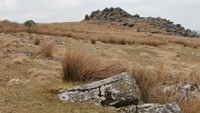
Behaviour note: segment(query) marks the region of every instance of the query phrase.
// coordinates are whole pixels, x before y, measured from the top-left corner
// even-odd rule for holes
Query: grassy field
[[[0,113],[27,113],[25,112],[34,113],[45,113],[49,112],[54,113],[99,113],[112,113],[116,112],[116,108],[110,107],[102,107],[91,104],[83,103],[73,103],[61,101],[58,99],[57,94],[59,89],[63,89],[90,82],[91,81],[75,82],[63,82],[63,75],[62,60],[66,57],[65,53],[69,50],[73,51],[81,49],[93,54],[99,59],[101,59],[105,62],[116,61],[127,68],[127,72],[134,75],[137,71],[139,76],[143,72],[149,74],[148,70],[159,70],[164,73],[172,73],[182,77],[186,80],[192,80],[200,84],[199,70],[200,64],[200,39],[166,35],[163,31],[159,34],[151,34],[145,31],[141,32],[135,32],[133,28],[129,28],[113,25],[106,24],[100,25],[93,24],[92,22],[62,23],[38,24],[38,28],[28,28],[16,23],[11,23],[7,21],[0,22],[0,95]],[[184,105],[190,106],[195,112],[200,110],[198,105],[199,101],[191,101],[194,103],[185,103],[181,107],[185,107]],[[26,51],[34,53],[29,57]],[[185,108],[185,113],[192,112]],[[174,83],[165,83],[166,86]],[[170,99],[166,99],[165,102],[170,101]],[[148,101],[155,101],[156,100],[151,100],[145,99]],[[62,39],[62,44],[58,42]]]

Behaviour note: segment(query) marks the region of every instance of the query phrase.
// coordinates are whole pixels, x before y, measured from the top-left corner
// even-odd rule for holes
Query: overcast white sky
[[[106,7],[120,7],[126,11],[131,14],[138,14],[143,17],[149,17],[147,16],[156,17],[160,17],[165,18],[171,20],[176,24],[180,24],[186,28],[194,30],[200,30],[200,0],[0,0],[0,20],[4,20],[7,19],[11,21],[19,22],[21,23],[32,18],[35,22],[42,23],[59,22],[63,22],[80,21],[84,19],[85,14],[90,14],[91,12],[99,9],[102,10]]]

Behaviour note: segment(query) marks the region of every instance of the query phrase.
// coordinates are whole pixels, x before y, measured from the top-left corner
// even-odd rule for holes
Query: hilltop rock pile
[[[90,15],[86,15],[84,20],[88,20],[104,22],[112,23],[115,22],[120,23],[118,24],[124,26],[128,27],[132,27],[136,24],[134,23],[147,23],[151,25],[152,27],[152,29],[155,28],[159,29],[164,30],[170,35],[176,35],[188,37],[200,37],[196,32],[189,30],[191,29],[186,29],[180,24],[174,24],[172,21],[158,17],[158,18],[149,17],[145,18],[146,17],[139,17],[141,16],[137,14],[133,15],[132,15],[128,13],[122,9],[118,7],[119,8],[114,8],[110,7],[112,8],[105,8],[104,10],[100,11],[101,10],[93,11]],[[158,33],[153,30],[152,30],[148,31],[151,33]],[[145,29],[144,27],[143,29]],[[137,26],[136,27],[137,29]]]
[[[94,11],[89,15],[91,16],[86,15],[84,20],[92,20],[96,21],[96,20],[100,21],[115,22],[119,22],[121,26],[122,25],[125,26],[132,27],[134,26],[133,22],[129,21],[128,18],[133,18],[133,16],[122,9],[120,8],[105,8],[104,10],[100,11],[101,10]]]

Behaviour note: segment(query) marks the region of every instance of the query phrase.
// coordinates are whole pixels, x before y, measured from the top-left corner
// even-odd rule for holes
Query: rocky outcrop
[[[180,24],[174,24],[172,21],[158,17],[159,18],[147,17],[139,17],[141,16],[137,14],[133,15],[132,15],[128,13],[122,9],[118,7],[119,8],[114,8],[110,7],[112,8],[105,8],[104,10],[100,11],[101,10],[93,11],[90,15],[86,15],[84,20],[101,21],[97,23],[104,22],[109,22],[107,23],[115,22],[119,23],[118,25],[129,27],[131,27],[135,26],[136,23],[140,24],[141,23],[146,23],[151,24],[149,25],[153,27],[151,28],[153,29],[149,30],[149,33],[160,33],[153,30],[154,28],[162,30],[164,30],[170,35],[176,35],[188,37],[200,37],[200,35],[196,34],[198,33],[190,30],[191,29],[186,29]],[[136,27],[138,27],[137,25]]]
[[[99,105],[108,106],[106,105],[118,107],[134,104],[136,106],[141,99],[141,96],[140,91],[134,79],[130,77],[127,73],[122,73],[115,76],[88,84],[71,88],[65,90],[61,90],[59,94],[58,93],[58,97],[62,100],[74,102],[85,102],[94,103],[95,105]]]
[[[148,17],[148,18],[141,20],[144,22],[146,22],[152,25],[153,28],[156,28],[163,29],[171,35],[177,35],[191,37],[198,37],[198,34],[196,32],[189,30],[191,29],[186,29],[182,26],[180,25],[182,24],[174,24],[172,21],[165,19],[159,17],[157,18]]]
[[[86,15],[84,20],[89,20],[100,21],[115,22],[119,22],[120,24],[120,25],[129,27],[133,27],[134,26],[133,22],[128,20],[128,18],[133,18],[133,16],[122,9],[120,8],[105,8],[104,10],[100,11],[101,10],[94,11],[89,15],[91,16]]]
[[[149,103],[138,105],[132,105],[127,107],[123,107],[118,109],[121,113],[181,113],[181,109],[179,107],[176,102],[170,102],[172,103],[162,104]]]
[[[37,27],[37,24],[32,20],[26,20],[28,21],[24,22],[24,26],[31,27]]]

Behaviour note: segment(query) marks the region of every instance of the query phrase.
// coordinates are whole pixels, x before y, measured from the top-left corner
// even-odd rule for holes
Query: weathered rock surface
[[[200,91],[197,83],[195,82],[187,82],[185,85],[181,86],[175,85],[169,86],[164,88],[163,91],[164,93],[171,92],[175,94],[181,96],[179,97],[184,97],[185,99],[196,98],[198,95],[199,97],[199,91]]]
[[[24,22],[24,26],[31,27],[37,27],[37,24],[32,20],[26,20],[28,21]]]
[[[172,21],[158,17],[157,18],[149,17],[139,17],[141,16],[137,14],[133,15],[132,15],[128,13],[122,9],[118,7],[116,8],[111,8],[113,7],[109,8],[105,8],[104,10],[100,11],[101,10],[94,11],[88,16],[87,14],[84,19],[84,20],[88,20],[99,21],[98,23],[105,22],[109,22],[107,23],[114,22],[118,22],[120,26],[133,27],[136,23],[140,24],[141,23],[147,23],[151,25],[153,29],[154,28],[162,30],[165,30],[168,34],[172,35],[176,35],[190,37],[200,37],[200,35],[196,34],[198,33],[190,30],[191,29],[186,29],[180,24],[174,24]],[[149,33],[159,33],[153,30],[149,29]]]
[[[129,27],[133,27],[134,26],[133,22],[128,20],[128,18],[132,18],[133,16],[122,9],[120,8],[105,8],[104,10],[100,11],[101,10],[94,11],[89,15],[91,16],[86,15],[84,20],[93,20],[98,21],[96,20],[111,22],[119,22],[120,24],[120,25]]]
[[[21,53],[26,54],[28,56],[32,56],[34,54],[32,52],[25,50],[17,50],[11,49],[7,49],[7,52],[12,53],[10,52]]]
[[[74,102],[88,102],[93,103],[96,105],[101,105],[106,106],[106,105],[118,107],[134,104],[136,106],[141,99],[141,94],[139,89],[134,79],[130,77],[127,73],[124,72],[115,76],[88,84],[71,88],[65,90],[61,90],[59,94],[58,93],[58,97],[62,100]]]
[[[132,105],[127,107],[119,108],[118,110],[122,113],[181,113],[181,110],[176,102],[170,102],[172,103],[163,104],[149,103],[138,105]]]

